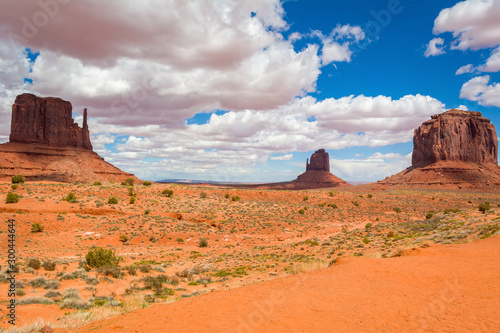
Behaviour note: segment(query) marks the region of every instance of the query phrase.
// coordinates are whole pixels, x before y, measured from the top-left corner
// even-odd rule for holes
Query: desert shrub
[[[478,208],[480,212],[483,212],[481,213],[485,214],[485,212],[491,209],[491,207],[490,202],[485,202],[480,204],[479,204]]]
[[[234,196],[230,199],[235,202],[240,200],[240,197],[238,196]]]
[[[332,203],[331,203],[327,205],[329,206],[327,207],[330,207],[334,209],[337,209],[338,207],[336,204]]]
[[[393,231],[389,231],[387,234],[387,237],[394,237],[394,232]]]
[[[25,289],[20,288],[16,288],[16,296],[23,296],[27,293],[23,290]]]
[[[368,223],[365,225],[365,229],[367,229],[367,230],[372,227],[372,223]]]
[[[15,184],[24,183],[25,181],[24,177],[21,175],[16,175],[18,176],[13,176],[11,180],[12,180],[12,184]]]
[[[175,191],[168,189],[166,189],[162,191],[162,195],[166,197],[172,197],[174,192]]]
[[[37,304],[54,304],[54,301],[50,299],[44,297],[38,296],[34,296],[30,297],[25,297],[18,300],[16,300],[16,305],[20,305]]]
[[[128,186],[133,186],[135,181],[134,180],[133,178],[129,178],[125,179],[125,181],[121,183],[121,185]]]
[[[112,197],[108,199],[108,204],[118,204],[118,198],[114,197]]]
[[[46,281],[43,287],[45,289],[58,289],[60,285],[60,282],[56,280],[50,280]]]
[[[368,198],[372,198],[374,196],[372,194],[368,194],[367,196]]]
[[[201,192],[200,195],[201,198],[207,198],[208,196],[209,195],[205,192]]]
[[[198,246],[201,247],[207,247],[208,245],[208,240],[203,237],[200,237],[198,242]]]
[[[41,263],[39,259],[35,258],[28,260],[27,267],[28,267],[32,268],[36,270],[40,269],[41,265]]]
[[[230,196],[230,194],[225,194],[224,196],[227,200]]]
[[[71,280],[76,279],[76,275],[73,273],[65,273],[59,278],[62,280]]]
[[[98,268],[106,266],[118,266],[119,258],[115,254],[113,250],[109,249],[105,249],[101,247],[97,247],[88,251],[85,258],[86,258],[85,265],[86,270],[90,270],[90,268]]]
[[[303,197],[303,201],[306,201],[310,198],[306,195],[304,196]]]
[[[47,260],[43,262],[42,267],[47,271],[54,271],[56,267],[56,262],[48,260]]]
[[[129,237],[126,235],[121,235],[119,238],[120,242],[125,242],[129,240]]]
[[[128,195],[131,196],[135,196],[136,194],[134,188],[135,187],[130,186],[132,187],[128,187]]]
[[[144,284],[144,288],[146,289],[150,289],[154,291],[156,295],[158,295],[162,294],[163,290],[163,285],[167,280],[166,276],[164,275],[159,275],[155,277],[154,277],[150,275],[145,277],[141,280]]]
[[[38,223],[33,223],[31,226],[31,232],[34,233],[38,233],[43,231],[44,227],[42,224]]]
[[[101,182],[97,181],[93,183],[93,186],[100,186],[103,184]]]
[[[434,215],[434,213],[430,212],[426,214],[425,218],[427,219],[431,219]]]
[[[125,268],[128,274],[133,276],[137,275],[136,267],[132,265],[130,265]]]
[[[30,281],[28,284],[34,288],[39,288],[44,286],[47,282],[48,281],[46,277],[42,276],[39,276]]]
[[[72,192],[70,192],[63,200],[68,202],[71,203],[76,203],[77,201],[76,195]]]
[[[122,273],[119,267],[115,266],[104,266],[97,269],[98,273],[99,273],[105,276],[110,276],[114,278],[120,278],[122,275]]]
[[[95,277],[88,276],[85,280],[86,283],[90,285],[95,285],[99,284],[99,279],[98,279]]]
[[[48,291],[44,296],[44,297],[49,298],[54,298],[62,296],[62,295],[59,291],[55,291],[51,290],[52,291]]]
[[[158,238],[154,236],[150,236],[149,241],[152,241],[150,242],[154,243],[158,241]]]
[[[139,268],[140,272],[145,273],[149,273],[151,270],[151,266],[149,265],[140,265],[139,267],[138,265],[138,270]]]
[[[298,212],[298,213],[303,215],[304,213],[305,215],[305,210],[304,209],[300,209]]]
[[[6,197],[5,203],[7,204],[12,203],[17,203],[19,200],[19,196],[17,194],[10,192],[9,192]]]
[[[452,208],[448,208],[444,210],[444,214],[454,213],[458,213],[460,210],[459,208],[451,209]]]
[[[359,202],[355,201],[352,201],[352,204],[357,207],[358,206],[360,205]]]
[[[145,210],[144,213],[144,215],[146,215],[150,214],[150,210]]]
[[[394,207],[393,209],[396,213],[400,213],[403,211],[398,207]]]
[[[129,204],[134,204],[136,200],[136,197],[135,196],[131,196],[129,200]]]
[[[19,186],[16,184],[12,184],[11,187],[13,190],[17,189]]]
[[[176,239],[177,242],[182,243],[184,242],[184,239],[179,237]]]
[[[60,304],[62,309],[68,309],[85,310],[89,309],[91,307],[91,303],[85,300],[72,298],[67,298],[69,299],[64,299],[62,303]]]
[[[147,181],[145,181],[145,183],[144,181],[142,185],[145,186],[150,186],[153,184],[151,182]]]
[[[363,243],[365,244],[369,244],[370,242],[369,238],[367,237],[369,236],[365,236],[362,240]]]

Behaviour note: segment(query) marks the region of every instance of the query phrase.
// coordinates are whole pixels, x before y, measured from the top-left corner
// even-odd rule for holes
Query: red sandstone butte
[[[87,109],[84,110],[84,117],[82,129],[75,123],[72,117],[72,106],[70,102],[54,97],[41,98],[29,93],[17,96],[12,108],[10,143],[0,144],[0,178],[9,178],[16,175],[23,175],[28,180],[45,180],[63,182],[121,181],[128,177],[135,178],[132,174],[124,172],[107,162],[92,150],[87,119]]]
[[[329,154],[323,149],[318,150],[312,154],[311,159],[306,161],[306,172],[298,176],[297,179],[291,182],[296,188],[319,188],[330,187],[347,186],[351,185],[330,172]]]
[[[412,158],[412,166],[401,172],[377,183],[407,187],[437,187],[455,189],[486,189],[500,187],[500,168],[497,161],[498,141],[494,125],[479,112],[465,111],[453,109],[441,114],[434,115],[415,130],[413,140],[414,148]]]

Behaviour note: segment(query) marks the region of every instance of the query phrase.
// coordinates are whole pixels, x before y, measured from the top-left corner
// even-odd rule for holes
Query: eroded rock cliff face
[[[87,119],[87,109],[84,110],[84,119],[82,129],[77,125],[71,117],[72,113],[71,103],[58,98],[51,97],[43,98],[30,94],[22,94],[17,97],[12,108],[12,116],[10,142],[0,145],[0,178],[9,178],[16,175],[23,175],[28,180],[42,180],[67,182],[122,181],[129,177],[136,179],[134,175],[124,172],[107,162],[92,150]]]
[[[470,162],[482,165],[487,164],[497,164],[497,156],[498,144],[497,137],[494,125],[490,123],[489,119],[482,117],[480,112],[472,112],[453,109],[441,114],[433,115],[431,120],[426,121],[418,128],[414,131],[414,146],[412,158],[412,167],[422,167],[442,161],[451,161]]]
[[[12,113],[10,142],[35,144],[45,144],[54,147],[80,147],[88,150],[92,150],[87,122],[87,113],[85,109],[84,113],[83,128],[80,128],[74,121],[72,117],[72,104],[59,98],[50,97],[44,98],[36,96],[32,94],[22,94],[17,97],[12,107]]]
[[[306,165],[306,171],[312,170],[323,171],[330,171],[329,156],[329,155],[324,149],[320,149],[313,153],[309,163],[309,159],[307,160]]]
[[[444,113],[433,116],[414,131],[414,148],[412,158],[412,166],[397,174],[378,182],[382,187],[387,185],[408,188],[431,188],[489,190],[500,191],[500,168],[497,161],[498,141],[494,125],[479,112],[464,111],[453,109]]]

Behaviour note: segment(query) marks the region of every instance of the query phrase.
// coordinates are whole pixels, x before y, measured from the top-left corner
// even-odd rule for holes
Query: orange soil
[[[500,277],[499,236],[465,245],[437,245],[430,248],[412,251],[406,256],[391,259],[353,258],[329,268],[290,276],[227,291],[217,292],[168,304],[158,305],[89,325],[75,332],[237,332],[500,332],[500,285],[498,281]]]

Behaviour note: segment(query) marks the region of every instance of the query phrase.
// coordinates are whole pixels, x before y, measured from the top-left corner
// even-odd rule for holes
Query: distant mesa
[[[455,189],[485,189],[500,186],[500,168],[497,161],[498,141],[494,125],[479,112],[465,111],[453,109],[441,114],[434,115],[414,131],[413,144],[412,166],[401,172],[378,183],[384,185],[394,185],[406,187],[437,187]]]
[[[306,172],[298,176],[297,179],[291,182],[295,187],[312,188],[337,187],[340,186],[350,186],[350,184],[334,175],[330,171],[330,163],[329,154],[324,149],[320,149],[311,155],[310,161],[309,158],[306,163]]]
[[[17,97],[12,107],[12,113],[10,143],[0,144],[0,178],[5,178],[23,174],[28,180],[45,180],[65,182],[120,181],[130,177],[135,178],[132,174],[126,173],[106,162],[92,150],[87,119],[87,108],[83,113],[83,125],[81,129],[73,120],[71,103],[55,97],[38,97],[32,94],[22,94]]]

